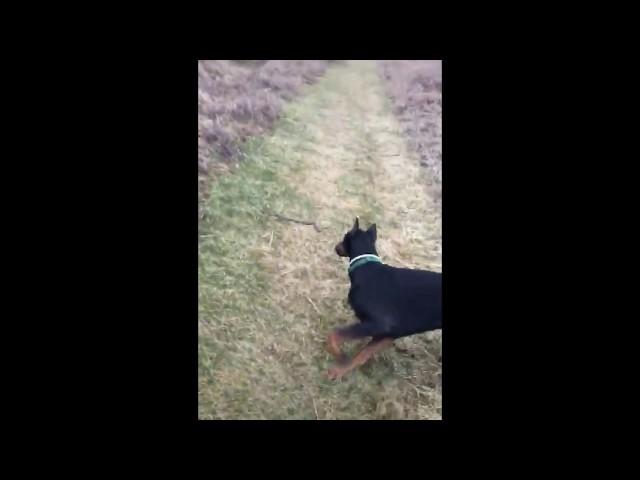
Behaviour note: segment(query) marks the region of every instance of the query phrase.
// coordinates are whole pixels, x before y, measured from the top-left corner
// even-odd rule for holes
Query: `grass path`
[[[378,250],[386,264],[441,270],[441,214],[426,192],[426,173],[406,150],[405,141],[386,101],[373,62],[355,62],[332,68],[297,101],[288,106],[272,136],[254,140],[247,148],[247,159],[235,173],[218,180],[205,207],[206,217],[200,224],[199,273],[199,419],[441,419],[440,331],[424,334],[397,341],[408,353],[391,349],[337,383],[325,378],[332,361],[323,344],[331,328],[356,321],[345,300],[349,286],[345,260],[337,257],[332,248],[350,226],[356,214],[364,225],[374,222],[378,225]],[[315,221],[322,229],[279,220],[268,214],[272,211],[298,219]]]

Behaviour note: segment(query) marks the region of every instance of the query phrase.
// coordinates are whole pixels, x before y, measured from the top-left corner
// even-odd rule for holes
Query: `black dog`
[[[328,349],[338,361],[338,365],[329,370],[329,378],[334,379],[339,378],[351,370],[364,363],[375,353],[391,345],[395,339],[423,332],[441,328],[442,322],[441,273],[403,268],[397,268],[382,264],[375,248],[376,234],[376,224],[371,225],[367,231],[360,230],[357,217],[354,226],[334,248],[339,256],[350,258],[349,271],[351,286],[348,297],[349,302],[360,322],[350,326],[334,330],[328,337]],[[349,360],[340,349],[340,344],[345,341],[358,339],[372,336],[370,343],[356,355]]]

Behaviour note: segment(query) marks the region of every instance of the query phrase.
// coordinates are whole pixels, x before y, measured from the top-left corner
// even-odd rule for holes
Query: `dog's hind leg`
[[[350,371],[365,363],[376,353],[392,345],[394,340],[388,337],[386,338],[378,338],[373,340],[349,361],[335,366],[330,369],[328,373],[329,379],[338,379]]]

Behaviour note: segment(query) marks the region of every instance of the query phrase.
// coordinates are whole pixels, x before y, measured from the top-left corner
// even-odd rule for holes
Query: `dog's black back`
[[[391,337],[396,338],[442,328],[442,274],[429,271],[394,267],[375,262],[368,262],[355,267],[350,273],[351,286],[348,297],[349,302],[361,324],[346,330],[346,334],[352,337],[371,336],[375,338]],[[366,231],[360,231],[357,218],[354,226],[336,247],[337,254],[353,259],[361,255],[370,254],[377,255],[375,244],[377,234],[375,223]]]
[[[357,317],[363,322],[371,323],[372,336],[397,338],[423,332],[442,328],[441,273],[401,268],[370,262],[358,267],[350,274],[351,284],[348,299]]]

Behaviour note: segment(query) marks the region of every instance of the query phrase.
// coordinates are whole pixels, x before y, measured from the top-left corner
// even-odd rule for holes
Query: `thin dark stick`
[[[319,233],[321,231],[320,227],[314,222],[300,220],[292,218],[279,214],[275,212],[270,212],[271,214],[272,215],[282,220],[289,221],[301,224],[314,226],[315,230]]]

